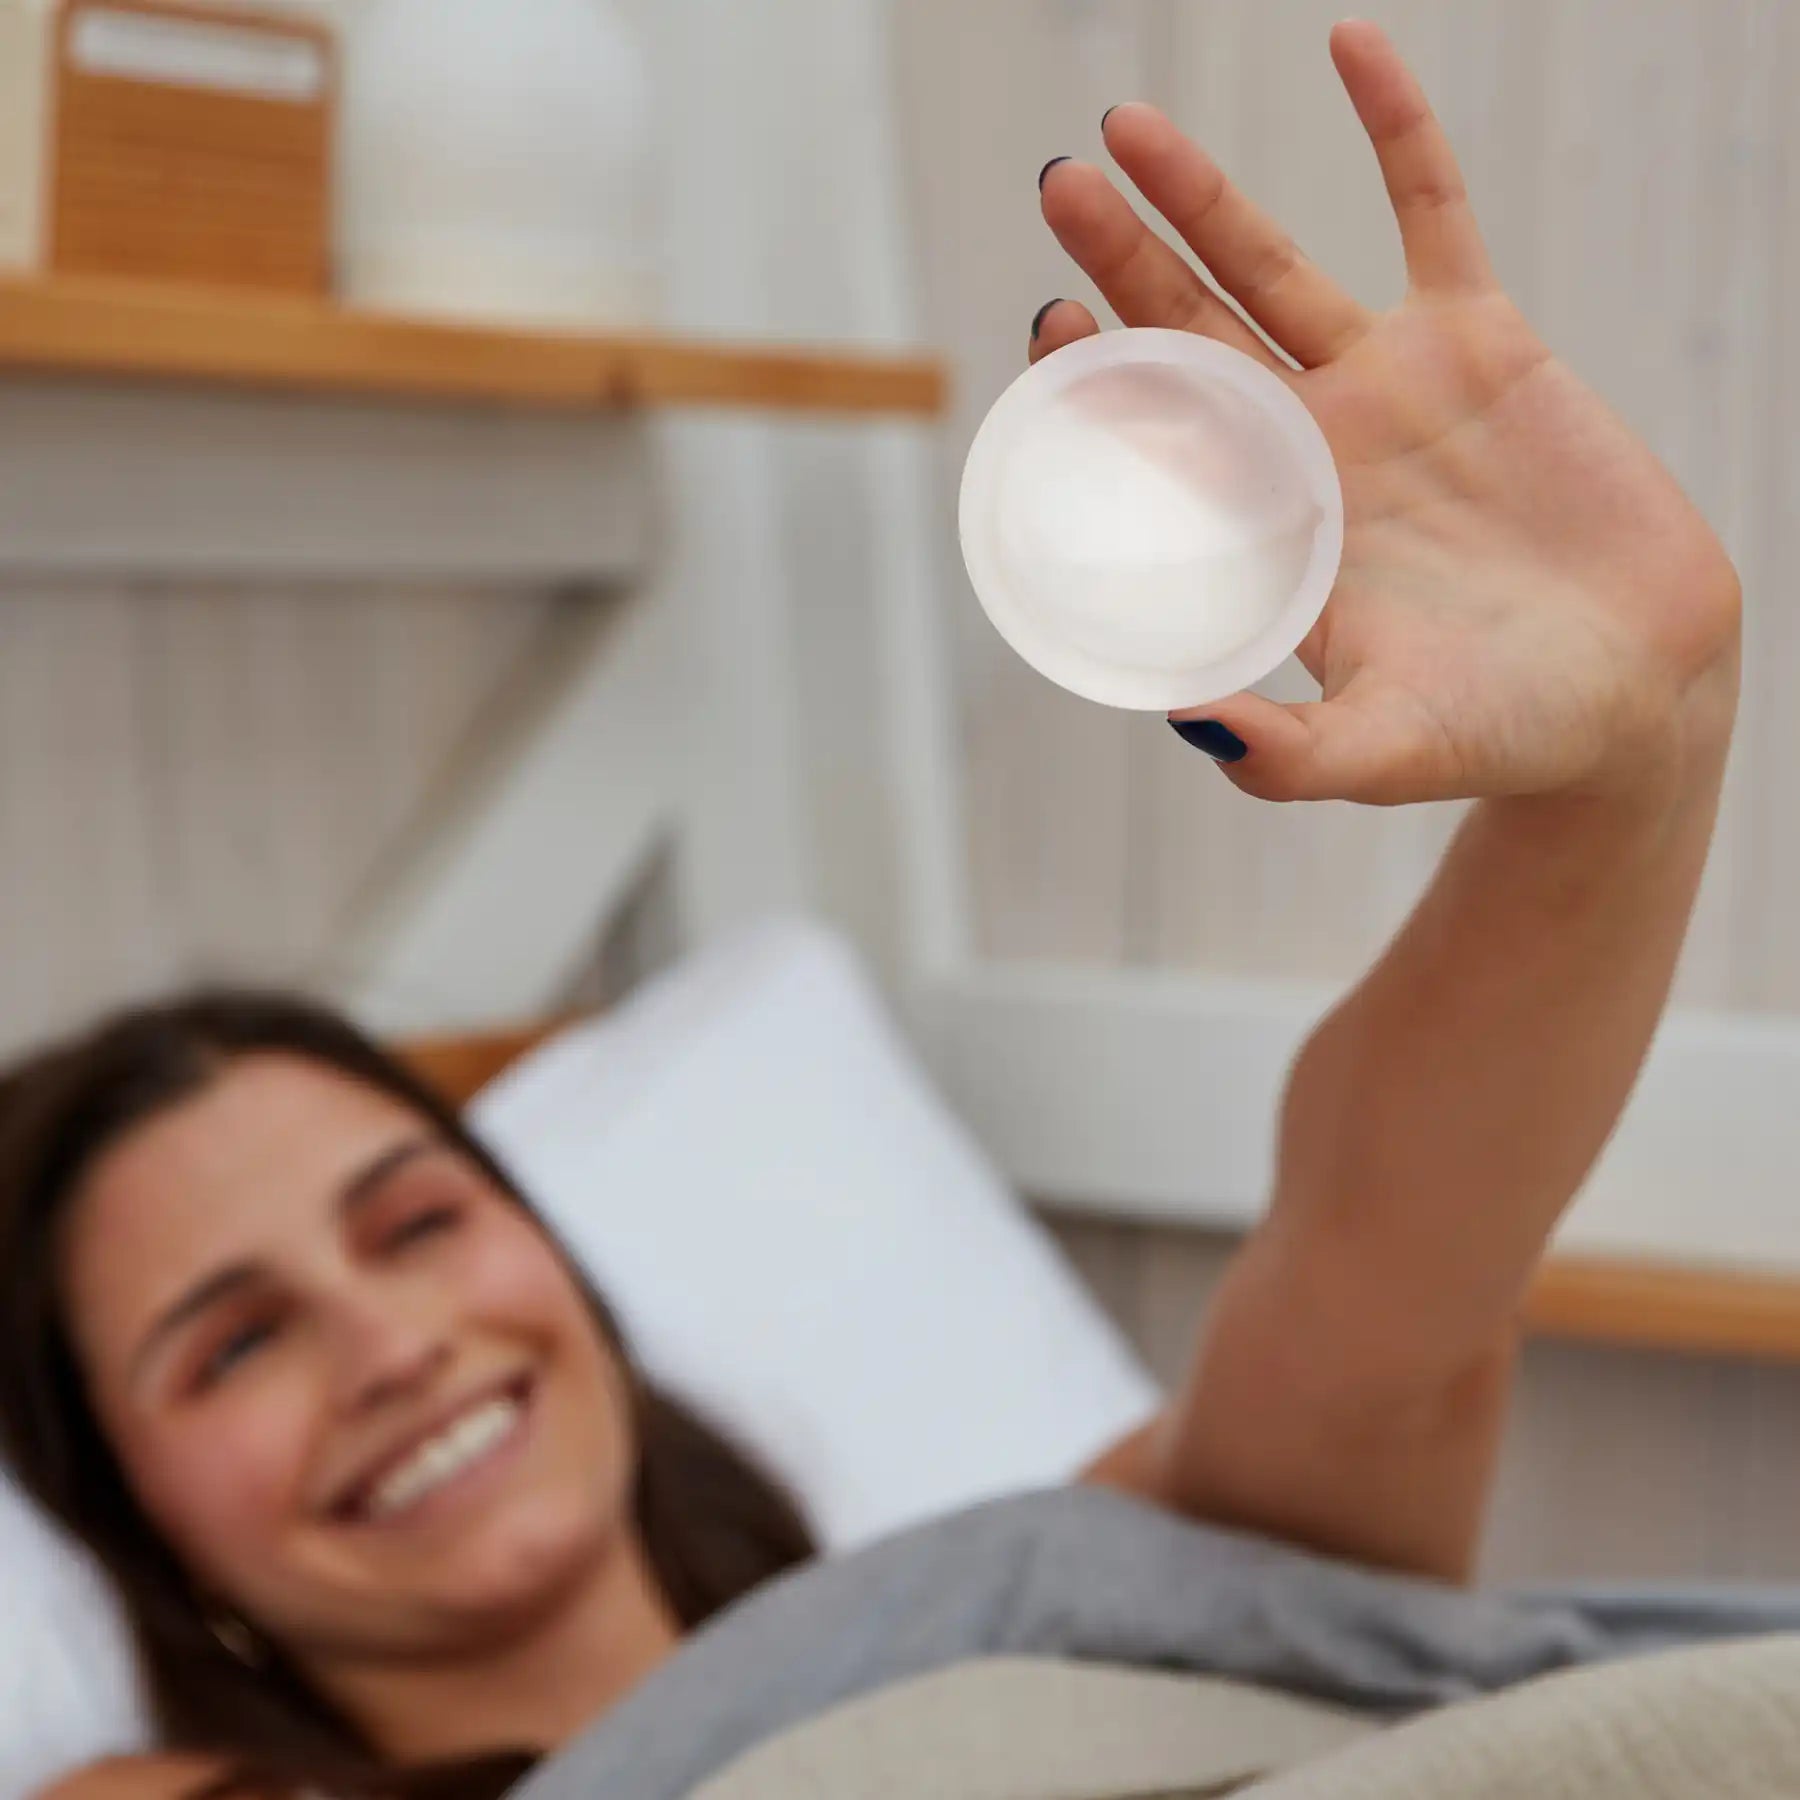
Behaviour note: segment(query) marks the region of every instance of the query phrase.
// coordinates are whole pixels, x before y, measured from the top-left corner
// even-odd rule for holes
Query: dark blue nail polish
[[[1037,340],[1044,319],[1050,309],[1060,302],[1060,297],[1045,302],[1037,311],[1031,322],[1030,335],[1033,341]]]
[[[1109,106],[1103,114],[1101,122],[1101,131],[1104,133],[1106,122],[1113,110],[1117,110],[1117,105],[1121,103],[1116,103],[1112,106]]]
[[[1242,739],[1216,720],[1202,719],[1198,720],[1169,720],[1170,725],[1184,741],[1222,763],[1236,763],[1245,757],[1248,747]]]
[[[1041,191],[1045,179],[1049,171],[1060,163],[1072,159],[1067,155],[1059,155],[1049,160],[1040,171],[1038,178],[1038,185]]]

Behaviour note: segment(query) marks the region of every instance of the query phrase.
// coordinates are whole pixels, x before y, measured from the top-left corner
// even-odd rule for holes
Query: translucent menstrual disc
[[[958,514],[963,552],[975,593],[996,628],[1017,653],[1052,681],[1091,700],[1116,707],[1163,711],[1215,701],[1263,679],[1290,655],[1315,623],[1336,578],[1343,537],[1343,502],[1330,450],[1314,419],[1281,379],[1247,356],[1196,334],[1157,329],[1106,332],[1068,345],[1030,368],[1001,395],[974,438],[965,467]]]

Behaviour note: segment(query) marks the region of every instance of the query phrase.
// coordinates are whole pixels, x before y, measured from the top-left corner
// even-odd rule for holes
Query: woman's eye
[[[393,1230],[386,1239],[386,1247],[391,1250],[400,1249],[449,1229],[456,1224],[458,1217],[457,1209],[446,1205],[428,1208],[410,1217]]]
[[[273,1318],[250,1322],[236,1329],[207,1355],[199,1370],[200,1386],[209,1387],[221,1380],[276,1336],[279,1326]]]

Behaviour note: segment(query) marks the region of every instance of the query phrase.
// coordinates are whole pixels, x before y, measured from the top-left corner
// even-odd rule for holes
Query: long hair
[[[391,1766],[272,1643],[247,1660],[224,1644],[191,1578],[142,1511],[94,1414],[62,1310],[58,1228],[67,1203],[98,1158],[135,1127],[201,1090],[237,1058],[262,1051],[295,1054],[350,1076],[408,1106],[484,1172],[515,1205],[532,1212],[516,1185],[433,1088],[336,1014],[309,1002],[270,992],[212,990],[124,1013],[0,1076],[0,1452],[28,1494],[95,1554],[116,1588],[135,1639],[145,1694],[165,1748],[213,1757],[234,1772],[207,1792],[282,1795],[309,1790],[346,1800],[495,1800],[532,1765],[532,1754],[499,1747],[493,1756],[406,1770]],[[812,1554],[812,1537],[794,1501],[716,1430],[639,1375],[609,1309],[564,1251],[564,1262],[628,1375],[638,1456],[632,1506],[653,1573],[682,1626],[693,1627],[755,1585]]]

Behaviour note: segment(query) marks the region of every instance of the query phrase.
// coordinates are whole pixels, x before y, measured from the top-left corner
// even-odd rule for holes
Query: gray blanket
[[[1219,1674],[1392,1716],[1502,1688],[1553,1669],[1712,1639],[1800,1628],[1800,1591],[1595,1590],[1486,1595],[1341,1565],[1251,1537],[1189,1523],[1113,1492],[1076,1487],[996,1502],[908,1532],[853,1555],[812,1565],[759,1590],[708,1625],[639,1689],[541,1767],[517,1790],[518,1800],[675,1800],[754,1745],[840,1702],[977,1655],[1028,1655]]]

